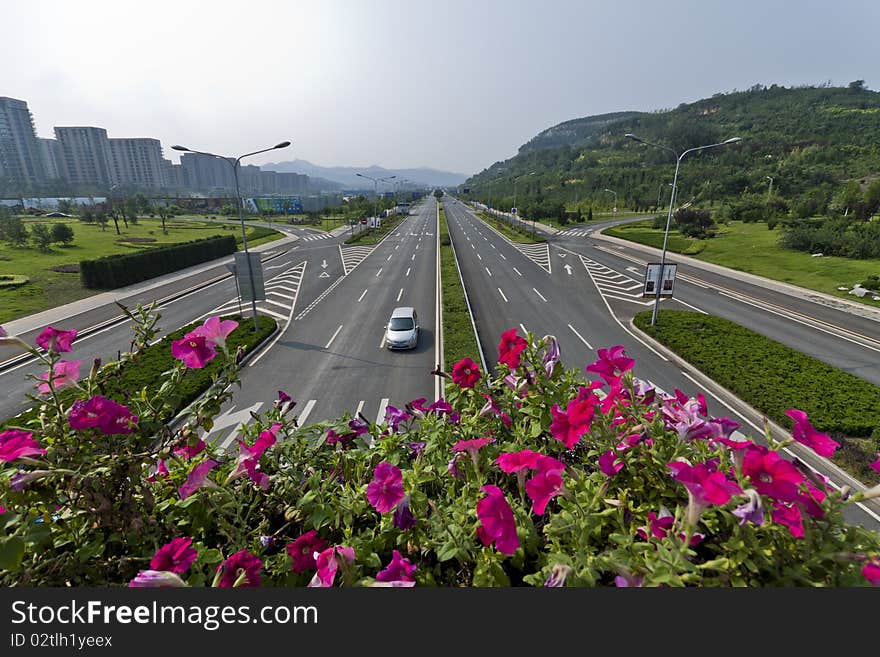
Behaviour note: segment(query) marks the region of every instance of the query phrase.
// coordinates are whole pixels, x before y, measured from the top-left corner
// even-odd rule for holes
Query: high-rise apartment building
[[[110,138],[109,142],[110,162],[110,178],[111,184],[141,188],[147,188],[158,189],[166,186],[161,145],[159,140],[148,138]]]
[[[41,154],[40,143],[36,136],[32,116],[25,101],[0,96],[0,178],[20,188],[45,181],[46,175]]]
[[[41,155],[45,171],[47,181],[49,182],[67,178],[66,172],[63,166],[63,159],[59,142],[55,139],[43,138],[38,138],[40,143]]]
[[[191,189],[209,192],[221,190],[228,192],[235,190],[235,183],[232,168],[229,163],[212,156],[190,153],[182,153],[180,160],[181,165],[184,169]]]
[[[107,188],[113,184],[111,169],[111,151],[106,129],[94,127],[55,127],[55,132],[60,148],[64,169],[68,180],[72,185],[82,188]]]

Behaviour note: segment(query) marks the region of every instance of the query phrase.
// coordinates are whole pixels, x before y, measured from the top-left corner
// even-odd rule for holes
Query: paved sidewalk
[[[225,264],[233,262],[233,256],[227,256],[128,286],[97,294],[60,306],[14,320],[3,325],[10,335],[21,335],[112,303],[149,290],[154,289]],[[287,246],[299,240],[296,235],[288,235],[280,239],[265,243],[249,249],[254,252],[264,252]]]
[[[667,252],[667,258],[675,261],[740,280],[831,308],[880,322],[880,309],[829,294],[797,286],[749,273],[740,271],[680,254]],[[589,236],[594,239],[621,245],[644,252],[649,255],[659,257],[663,251],[659,249],[623,239],[602,234],[599,230],[595,230]]]

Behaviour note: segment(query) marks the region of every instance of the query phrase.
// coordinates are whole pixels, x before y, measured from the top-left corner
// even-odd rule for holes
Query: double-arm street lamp
[[[244,154],[236,158],[218,155],[213,153],[195,150],[179,145],[172,145],[173,150],[214,157],[224,161],[232,166],[235,184],[237,205],[242,234],[243,249],[248,266],[248,273],[251,291],[251,299],[254,331],[258,331],[256,300],[256,292],[252,267],[249,258],[243,212],[243,202],[240,191],[239,178],[240,161],[247,157],[277,149],[285,148],[291,145],[291,141],[284,141],[272,147]]]
[[[377,202],[378,200],[378,182],[387,182],[391,180],[396,178],[396,174],[385,178],[375,178],[358,172],[354,175],[361,177],[371,180],[374,184],[374,215],[378,218]]]
[[[659,275],[655,287],[656,292],[651,323],[651,327],[657,324],[661,288],[665,271],[665,260],[667,248],[669,230],[677,188],[677,178],[681,161],[687,154],[706,149],[731,144],[741,141],[741,137],[733,137],[722,142],[691,148],[679,153],[671,147],[646,141],[631,133],[627,133],[625,137],[644,144],[665,150],[673,154],[676,159],[676,167],[672,186],[668,213],[664,236]]]

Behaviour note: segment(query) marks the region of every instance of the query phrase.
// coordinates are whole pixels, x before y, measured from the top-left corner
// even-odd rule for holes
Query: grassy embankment
[[[869,275],[880,273],[880,260],[858,260],[839,257],[813,257],[808,253],[785,249],[776,244],[780,232],[768,230],[766,223],[752,223],[733,222],[719,227],[719,236],[710,239],[700,240],[685,237],[676,231],[670,230],[667,250],[734,269],[874,306],[880,308],[880,302],[874,301],[871,294],[861,298],[846,293],[852,286],[865,280]],[[604,229],[603,234],[628,240],[662,249],[663,230],[651,228],[651,220]],[[838,290],[837,286],[846,286],[848,290]]]
[[[465,357],[469,357],[482,366],[478,347],[466,301],[458,269],[450,239],[443,209],[441,207],[439,229],[443,309],[444,371],[451,372],[452,366]]]
[[[781,426],[790,429],[793,423],[784,412],[792,408],[805,411],[816,428],[831,435],[841,446],[831,460],[861,481],[870,484],[880,483],[880,475],[868,466],[880,450],[880,388],[866,381],[725,319],[688,311],[661,310],[656,325],[650,327],[651,311],[640,312],[634,319],[635,325],[666,346],[702,372]]]
[[[0,287],[0,324],[92,295],[96,292],[82,287],[77,266],[81,260],[92,259],[108,255],[127,253],[133,250],[190,241],[215,235],[232,234],[241,242],[241,230],[236,224],[218,224],[205,221],[175,218],[166,220],[167,234],[163,234],[161,220],[143,218],[127,227],[120,220],[119,225],[121,235],[117,234],[112,221],[103,229],[97,224],[88,224],[78,220],[49,218],[25,220],[26,227],[42,221],[49,226],[57,222],[67,223],[74,230],[74,242],[68,246],[53,244],[49,252],[41,252],[30,244],[26,247],[17,247],[0,241],[0,275],[25,275],[30,281],[24,285],[6,288]],[[282,237],[280,233],[264,228],[247,226],[248,248]]]

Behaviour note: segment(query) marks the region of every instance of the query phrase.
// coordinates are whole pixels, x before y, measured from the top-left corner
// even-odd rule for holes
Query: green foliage
[[[440,240],[441,277],[443,310],[443,347],[445,362],[445,371],[449,372],[454,364],[467,356],[480,364],[479,351],[474,333],[473,327],[450,238],[444,212],[441,207],[439,236]]]
[[[640,312],[634,319],[635,324],[721,385],[782,426],[791,428],[792,422],[784,412],[793,407],[807,412],[814,426],[821,431],[833,433],[837,439],[851,442],[854,438],[870,436],[880,424],[880,388],[866,381],[725,319],[696,312],[661,310],[656,326],[650,326],[651,311]],[[880,479],[867,465],[871,452],[862,454],[862,460],[853,475],[865,481]]]
[[[95,289],[113,289],[175,271],[233,253],[236,249],[236,239],[232,236],[215,236],[209,238],[148,249],[135,253],[108,256],[94,260],[84,260],[80,262],[80,272],[83,287]]]
[[[74,231],[68,224],[61,222],[57,222],[52,225],[51,234],[51,242],[67,245],[73,243],[74,239]]]
[[[29,230],[20,217],[10,216],[6,217],[0,217],[0,238],[15,246],[25,246],[29,238]]]
[[[819,220],[793,222],[784,227],[779,244],[785,248],[812,253],[821,253],[827,256],[837,256],[858,259],[873,259],[880,258],[880,222],[851,222],[844,218],[828,218]]]
[[[712,238],[715,234],[716,227],[708,210],[695,208],[681,208],[674,213],[673,218],[677,229],[686,237],[701,239]]]
[[[36,223],[31,226],[30,235],[31,240],[38,249],[39,250],[44,253],[49,251],[53,241],[51,232],[48,226],[42,223]]]

